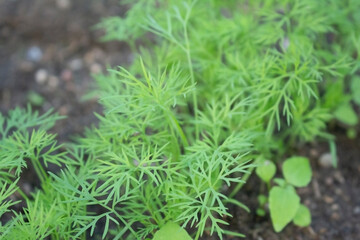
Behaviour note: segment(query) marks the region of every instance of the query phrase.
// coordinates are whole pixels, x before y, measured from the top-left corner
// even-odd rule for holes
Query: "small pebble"
[[[339,205],[337,204],[333,204],[331,207],[332,210],[335,211],[339,210]]]
[[[33,46],[29,48],[26,54],[26,56],[27,60],[35,62],[39,62],[42,58],[43,54],[42,50],[37,46]]]
[[[28,183],[24,183],[23,186],[23,190],[26,195],[30,195],[32,191],[32,188],[30,184]]]
[[[98,74],[102,72],[102,66],[100,64],[96,63],[92,64],[90,68],[90,72],[93,74]]]
[[[331,167],[332,165],[332,155],[329,153],[325,153],[321,155],[319,159],[319,162],[320,166],[327,168]]]
[[[358,206],[354,208],[354,214],[358,215],[359,213],[360,215],[360,206]]]
[[[84,59],[85,63],[89,66],[94,63],[98,60],[100,60],[104,59],[105,55],[105,53],[99,48],[95,48],[85,54]]]
[[[342,194],[343,196],[343,192],[341,188],[336,188],[335,191],[336,194],[341,196]]]
[[[310,155],[313,157],[318,157],[319,153],[317,149],[313,148],[310,150]]]
[[[328,196],[324,196],[323,199],[325,202],[329,204],[334,202],[334,199]]]
[[[59,79],[55,76],[50,76],[48,82],[48,83],[51,88],[55,88],[57,87],[59,83]]]
[[[83,61],[80,59],[74,59],[70,61],[69,64],[69,68],[74,71],[77,71],[82,69],[83,67]]]
[[[58,8],[63,10],[68,9],[71,5],[71,4],[70,0],[57,0],[56,3]]]
[[[44,69],[40,69],[36,71],[35,75],[35,79],[37,83],[42,85],[43,84],[47,81],[48,77],[48,72]]]
[[[72,72],[70,70],[66,69],[62,71],[61,75],[61,79],[67,82],[71,81],[72,79]]]
[[[68,107],[64,105],[65,106],[61,106],[59,109],[59,114],[62,115],[68,115],[69,111]]]
[[[334,181],[333,180],[331,177],[327,177],[325,180],[326,185],[332,185]]]

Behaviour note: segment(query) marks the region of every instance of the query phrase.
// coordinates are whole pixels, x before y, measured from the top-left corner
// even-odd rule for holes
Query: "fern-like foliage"
[[[32,112],[30,108],[10,111],[7,117],[0,114],[0,215],[12,214],[12,219],[0,225],[0,238],[5,239],[47,239],[147,239],[153,237],[157,230],[170,221],[188,229],[196,240],[207,232],[222,239],[224,235],[241,236],[224,220],[230,217],[229,203],[249,210],[235,198],[254,166],[252,160],[257,158],[280,159],[291,145],[301,142],[313,141],[318,138],[332,139],[326,128],[339,104],[349,103],[350,99],[345,94],[348,75],[358,73],[360,50],[359,1],[272,0],[268,1],[174,0],[121,1],[129,9],[124,16],[104,19],[98,26],[106,30],[105,40],[119,40],[127,42],[131,46],[136,59],[131,66],[109,69],[108,74],[95,76],[97,87],[94,91],[105,111],[96,114],[99,120],[98,125],[87,128],[83,135],[76,138],[76,142],[63,145],[57,144],[55,135],[47,131],[60,117],[50,112],[41,115]],[[41,184],[29,197],[17,185],[22,172],[29,164],[33,165]],[[46,172],[48,162],[63,167],[59,172]],[[11,211],[18,199],[26,205],[22,212]],[[9,199],[17,192],[21,196],[14,200]]]

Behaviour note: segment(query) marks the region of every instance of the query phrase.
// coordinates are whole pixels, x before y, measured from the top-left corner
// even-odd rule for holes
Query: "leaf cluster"
[[[225,220],[230,217],[229,204],[248,209],[234,198],[255,167],[251,159],[281,159],[293,145],[319,139],[334,140],[327,132],[327,123],[336,119],[355,127],[356,121],[346,122],[342,116],[354,115],[352,103],[358,103],[359,41],[359,1],[270,0],[264,1],[137,0],[121,2],[129,8],[124,17],[113,17],[105,19],[97,26],[106,29],[105,40],[119,40],[127,42],[136,56],[131,66],[112,69],[105,75],[96,76],[97,87],[94,91],[104,109],[103,113],[95,113],[99,120],[98,125],[87,128],[83,135],[77,137],[75,142],[64,145],[57,145],[56,135],[47,132],[59,116],[50,112],[40,116],[29,108],[10,111],[7,117],[0,115],[0,215],[12,214],[11,220],[0,225],[0,236],[4,239],[14,239],[17,235],[27,239],[84,239],[91,238],[114,239],[158,239],[178,231],[187,236],[180,228],[187,228],[194,239],[198,239],[206,232],[218,235],[221,240],[225,234],[241,237],[240,233],[230,231]],[[291,207],[292,218],[280,217],[278,231],[291,220],[302,226],[307,217],[306,210],[296,213],[301,208],[295,190],[280,181],[271,194],[276,200],[289,195],[297,207]],[[34,168],[40,181],[39,189],[26,195],[17,185],[23,169],[30,165]],[[9,199],[16,191],[26,205],[21,213],[11,208],[18,202]],[[275,169],[257,169],[268,183]],[[283,176],[296,187],[291,178],[297,171],[291,168]],[[62,167],[60,171],[48,171],[48,162]],[[270,200],[273,209],[283,204]]]

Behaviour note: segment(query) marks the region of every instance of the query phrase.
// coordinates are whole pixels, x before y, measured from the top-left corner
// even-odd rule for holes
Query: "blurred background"
[[[53,108],[67,118],[58,122],[54,130],[59,134],[59,140],[67,140],[70,135],[80,133],[85,126],[89,126],[95,120],[93,112],[99,110],[96,99],[84,102],[82,98],[89,90],[93,82],[91,75],[106,71],[107,66],[127,65],[131,60],[131,55],[126,45],[119,42],[101,42],[102,31],[94,27],[102,18],[115,15],[122,16],[127,8],[119,6],[119,0],[0,0],[0,112],[4,113],[17,106],[25,107],[29,101],[33,107],[41,112]]]

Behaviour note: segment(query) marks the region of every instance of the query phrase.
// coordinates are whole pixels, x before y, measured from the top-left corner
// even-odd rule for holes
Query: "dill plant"
[[[123,1],[130,8],[124,18],[112,17],[103,20],[97,27],[106,29],[105,40],[118,40],[127,42],[136,56],[134,63],[126,69],[122,67],[110,69],[108,74],[96,76],[97,87],[94,91],[103,107],[104,113],[96,113],[100,124],[89,128],[72,143],[58,145],[55,140],[56,136],[46,132],[60,116],[47,113],[41,116],[28,109],[10,111],[7,117],[0,115],[0,173],[2,177],[0,183],[0,215],[12,213],[14,218],[0,226],[0,236],[4,239],[46,239],[81,239],[94,238],[111,239],[160,239],[159,235],[173,234],[181,228],[187,229],[192,238],[199,239],[206,230],[222,239],[224,234],[242,237],[241,230],[229,231],[224,217],[232,217],[227,205],[232,204],[248,210],[236,197],[244,183],[258,163],[254,159],[280,160],[296,144],[322,139],[329,141],[333,146],[333,137],[326,132],[326,123],[336,118],[336,111],[345,101],[353,112],[352,99],[346,93],[347,79],[359,71],[359,1],[312,1],[308,0],[230,1],[211,0],[207,1],[143,0]],[[17,185],[22,172],[29,164],[33,166],[41,183],[39,188],[28,197]],[[12,206],[18,203],[8,199],[17,191],[25,205],[22,212],[12,211]],[[59,172],[46,171],[48,162],[63,167]]]

